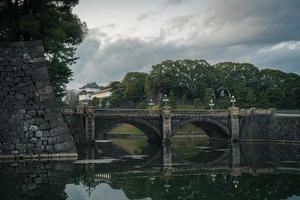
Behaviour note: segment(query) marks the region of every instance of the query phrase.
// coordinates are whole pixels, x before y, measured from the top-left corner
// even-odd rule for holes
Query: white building
[[[102,99],[110,97],[112,95],[112,91],[110,90],[113,88],[108,88],[106,89],[100,90],[100,91],[93,94],[92,95],[92,99],[95,98],[97,98],[101,100]]]
[[[110,97],[112,94],[111,88],[100,89],[102,88],[94,82],[93,83],[89,83],[80,88],[79,99],[80,104],[86,104],[94,98],[97,98],[101,100]]]

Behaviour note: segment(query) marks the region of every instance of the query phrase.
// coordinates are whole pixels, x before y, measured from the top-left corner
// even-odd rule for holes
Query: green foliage
[[[187,96],[184,94],[182,97],[182,107],[185,107],[187,104]]]
[[[147,109],[148,107],[148,105],[144,102],[140,102],[137,106],[136,108],[139,109]]]
[[[123,89],[123,94],[124,98],[128,101],[136,102],[142,99],[144,99],[145,95],[145,90],[144,92],[145,87],[145,83],[147,76],[147,74],[146,73],[138,72],[130,72],[126,74],[121,84]]]
[[[60,100],[64,94],[66,84],[71,80],[72,73],[70,67],[76,60],[75,54],[76,46],[82,42],[83,38],[87,31],[86,24],[80,21],[80,20],[76,15],[72,14],[72,8],[78,4],[78,0],[14,0],[16,1],[7,0],[0,3],[0,41],[17,41],[42,40],[48,65],[50,78],[56,97]]]
[[[91,106],[99,107],[98,106],[100,105],[100,99],[98,98],[93,98],[91,102]]]
[[[214,74],[215,69],[211,66],[204,60],[177,60],[175,61],[169,60],[163,62],[160,64],[154,65],[146,81],[146,92],[150,94],[165,93],[169,93],[172,89],[176,95],[184,93],[189,97],[199,97],[204,94],[204,91],[207,87],[215,82],[214,78]]]
[[[114,107],[120,107],[121,105],[124,100],[124,96],[123,95],[124,89],[122,87],[121,82],[117,81],[115,81],[111,83],[110,86],[112,89],[112,94],[110,98],[111,106]]]
[[[215,108],[221,108],[225,109],[231,106],[230,100],[230,96],[234,95],[237,101],[236,105],[242,108],[248,108],[252,107],[261,108],[300,108],[300,76],[292,73],[285,73],[278,70],[268,69],[260,70],[252,64],[246,63],[235,63],[229,62],[219,63],[213,66],[209,65],[205,60],[168,60],[154,66],[149,74],[137,72],[133,72],[127,73],[122,82],[114,82],[109,86],[113,88],[113,94],[110,99],[112,106],[121,106],[127,103],[133,107],[143,107],[145,103],[138,104],[146,101],[146,97],[150,97],[163,105],[161,100],[164,94],[168,94],[169,101],[169,105],[174,108],[201,108],[199,107],[209,108],[210,99],[214,99]],[[193,98],[195,103],[191,103]]]
[[[173,108],[177,107],[176,106],[176,98],[175,94],[173,90],[171,90],[169,94],[169,105]]]
[[[196,109],[200,109],[201,103],[201,102],[200,98],[195,98],[194,101],[194,108]]]
[[[230,107],[231,104],[230,101],[231,98],[227,96],[228,97],[224,97],[219,99],[218,100],[215,104],[216,104],[216,108],[223,109],[228,109],[226,108]],[[209,108],[208,104],[206,108]]]

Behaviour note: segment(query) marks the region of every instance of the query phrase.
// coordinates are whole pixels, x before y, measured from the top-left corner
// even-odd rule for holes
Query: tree
[[[173,90],[171,90],[169,94],[169,99],[170,97],[169,103],[172,108],[175,108],[176,106],[176,98],[175,94]]]
[[[278,88],[271,88],[267,91],[266,96],[267,94],[268,103],[268,107],[276,108],[280,107],[279,105],[281,104],[283,99],[284,99],[285,95],[284,96],[284,91]]]
[[[131,101],[135,103],[140,100],[143,99],[144,99],[145,95],[145,91],[144,91],[147,74],[146,73],[138,72],[130,72],[126,74],[121,84],[124,90],[123,94],[125,99],[129,101]]]
[[[194,107],[195,109],[199,109],[201,105],[201,101],[200,98],[195,98],[194,101]]]
[[[71,91],[67,91],[67,92],[64,99],[64,103],[69,106],[77,106],[79,103],[79,96],[75,90],[69,90]]]
[[[19,41],[42,40],[49,71],[49,76],[56,96],[59,101],[63,97],[66,85],[71,79],[72,73],[70,66],[75,63],[77,58],[75,56],[76,46],[81,43],[87,31],[87,26],[77,16],[72,13],[72,9],[78,4],[78,0],[7,0],[1,1],[0,8],[0,41]]]
[[[99,103],[101,102],[99,98],[94,97],[91,102],[91,106],[99,107],[97,106],[101,105],[101,107],[103,106]]]
[[[152,94],[156,94],[160,93],[162,94],[169,93],[172,89],[175,94],[184,94],[188,97],[198,97],[203,96],[206,88],[215,86],[215,70],[213,66],[212,66],[204,60],[187,60],[177,60],[173,61],[171,60],[163,61],[162,63],[152,66],[152,69],[146,81],[146,92]]]
[[[147,109],[148,105],[144,102],[140,102],[136,107],[138,109]]]
[[[187,103],[187,96],[184,94],[182,97],[182,103],[183,107],[186,107]]]

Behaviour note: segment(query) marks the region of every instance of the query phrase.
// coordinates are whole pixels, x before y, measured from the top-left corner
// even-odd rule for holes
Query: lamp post
[[[167,98],[167,94],[165,94],[162,100],[163,100],[164,104],[164,106],[167,106],[167,104],[169,101],[168,96]]]
[[[154,103],[152,99],[151,98],[148,104],[151,108],[152,109],[154,105]]]
[[[234,96],[231,96],[231,98],[230,102],[232,103],[232,107],[235,107],[236,100]]]
[[[102,105],[101,100],[98,104],[98,109],[101,109],[102,107]]]
[[[109,100],[107,100],[105,106],[107,109],[110,107],[110,104]]]
[[[236,188],[237,190],[239,183],[239,182],[236,177],[234,177],[232,182],[234,186],[234,188]]]
[[[214,104],[213,100],[211,98],[209,105],[210,109],[213,110]]]

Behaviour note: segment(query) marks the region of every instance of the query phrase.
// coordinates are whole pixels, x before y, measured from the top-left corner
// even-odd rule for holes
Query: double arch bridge
[[[239,108],[235,107],[231,107],[228,109],[217,110],[207,109],[172,109],[169,107],[164,107],[160,110],[132,109],[97,109],[94,107],[74,107],[72,108],[65,108],[65,113],[69,114],[78,115],[82,118],[84,125],[85,139],[90,143],[98,140],[105,139],[106,132],[112,128],[117,124],[124,123],[130,124],[140,129],[146,136],[150,142],[171,142],[171,141],[177,130],[187,124],[194,124],[204,130],[209,137],[234,141],[239,139]]]

